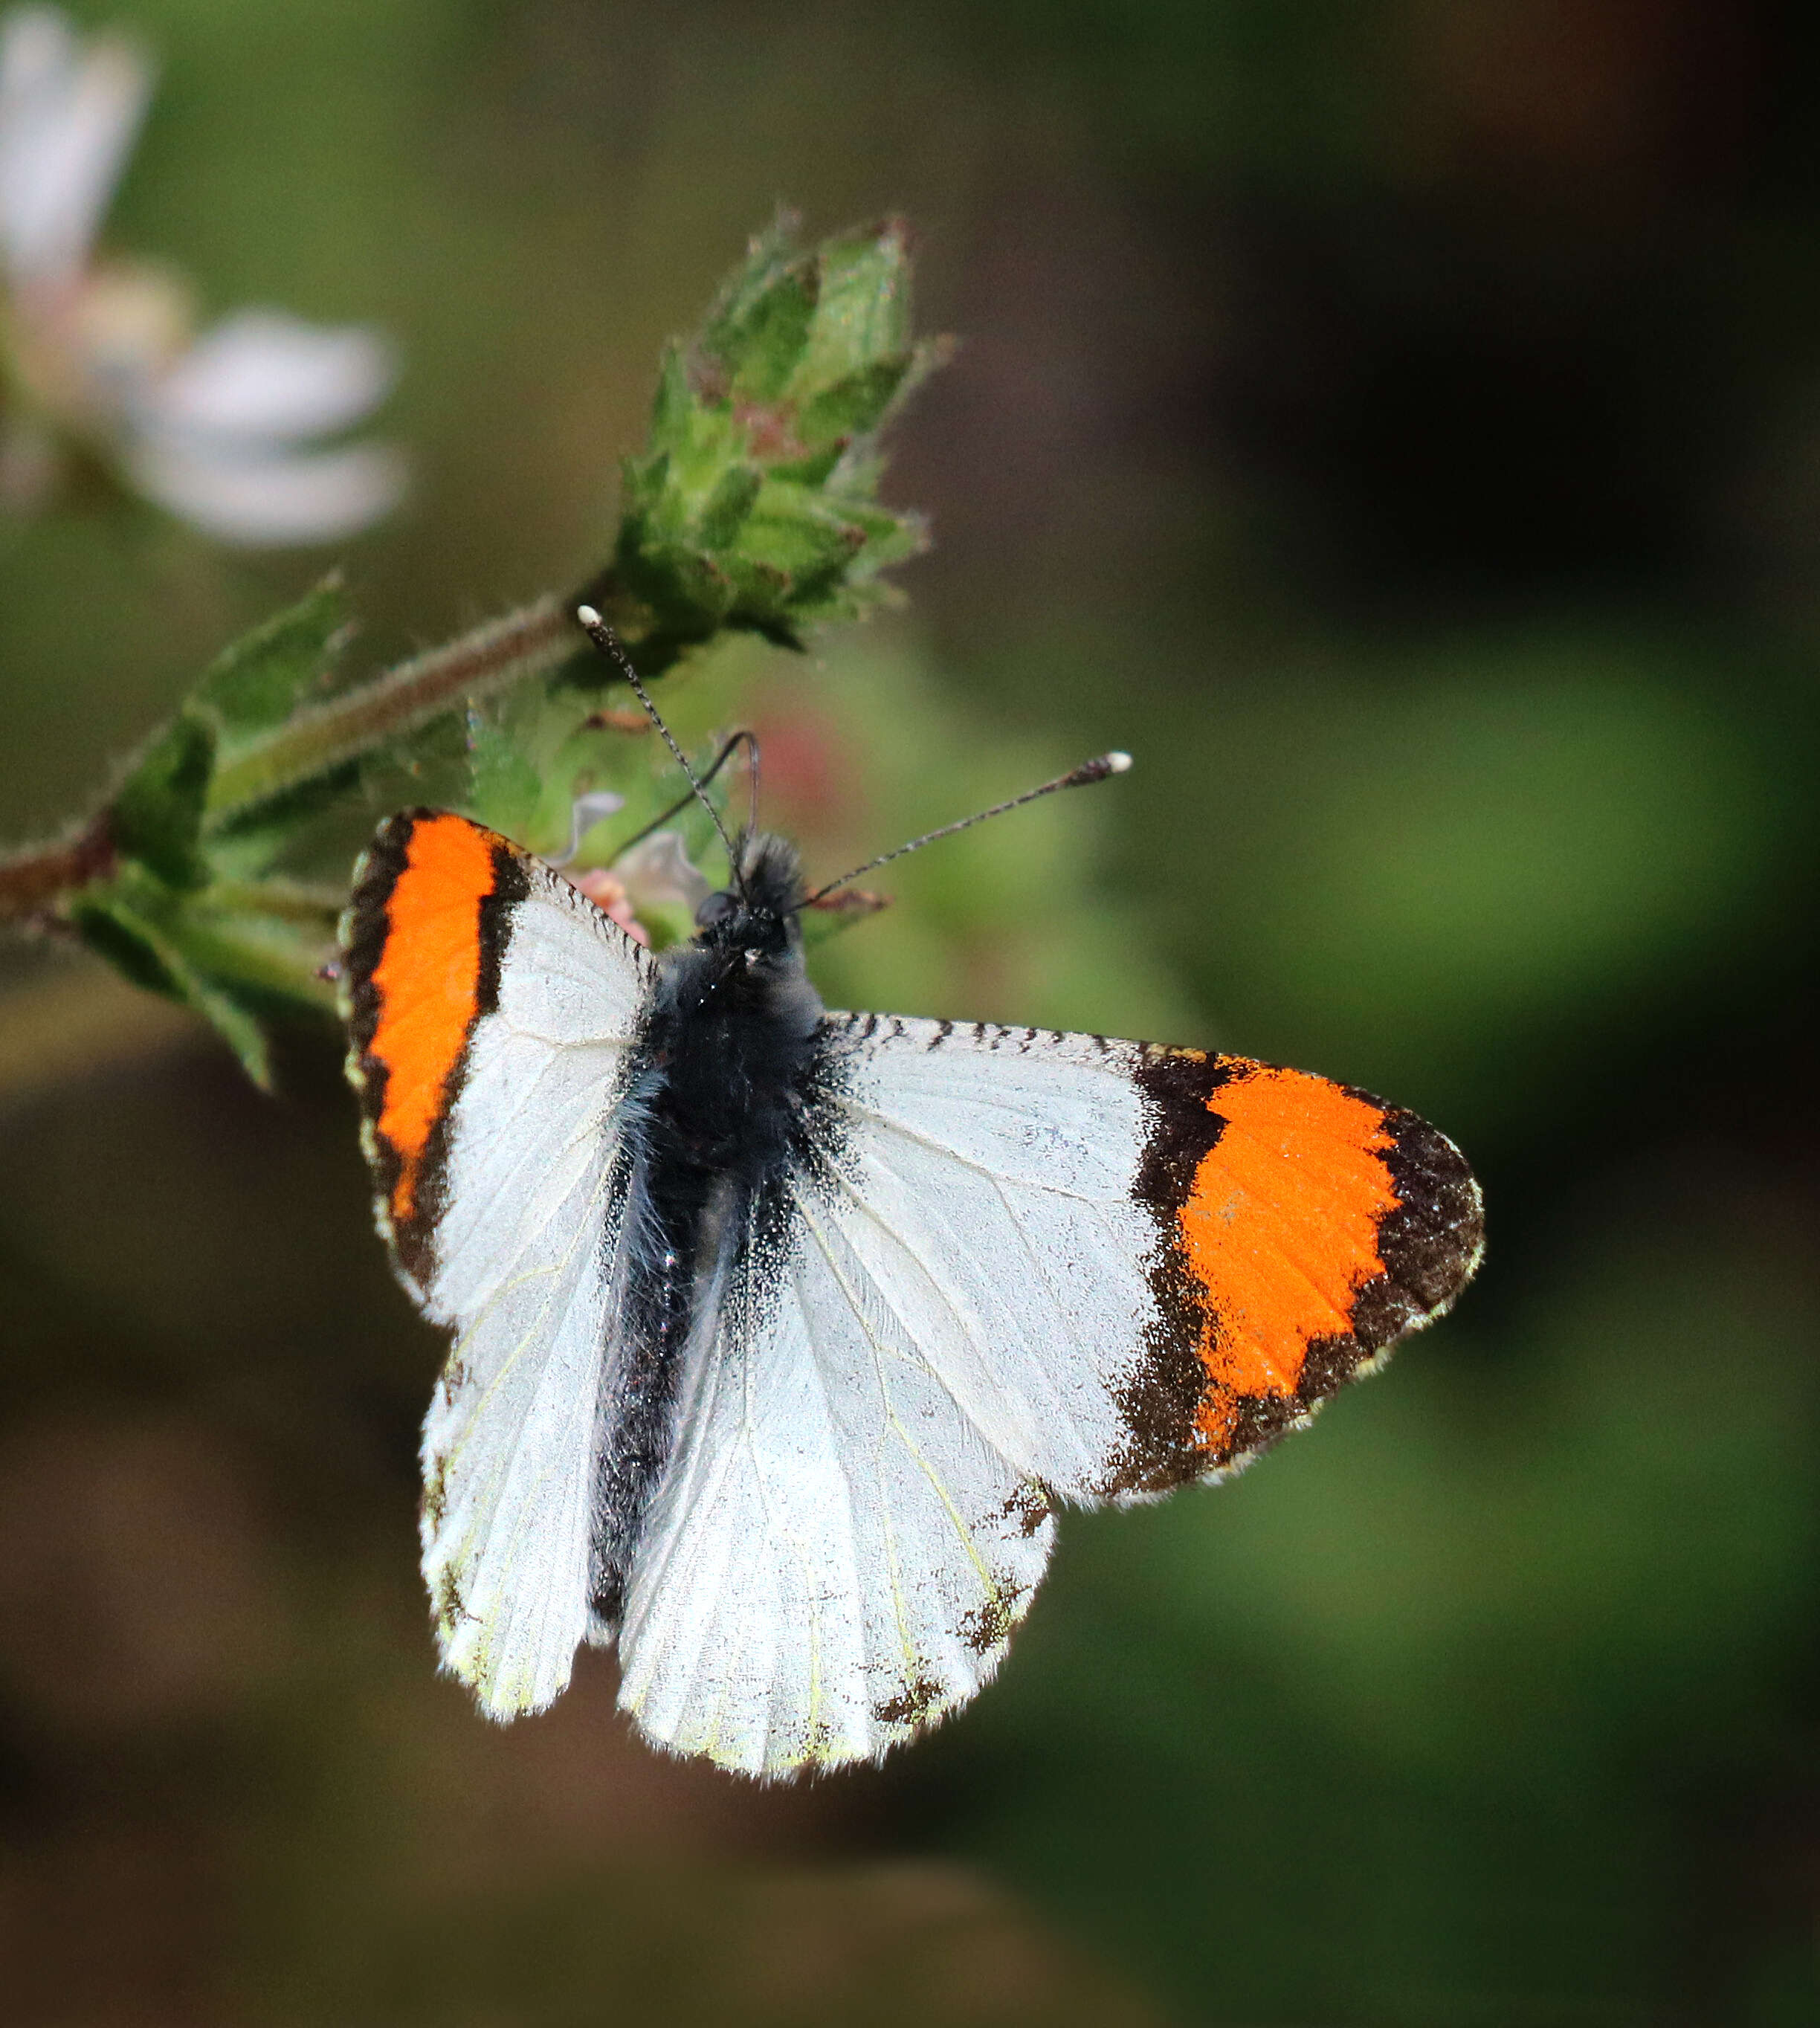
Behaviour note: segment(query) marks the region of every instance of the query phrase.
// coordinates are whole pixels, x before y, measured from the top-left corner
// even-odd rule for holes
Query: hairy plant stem
[[[279,730],[221,765],[211,783],[206,812],[211,820],[269,799],[453,708],[457,703],[556,668],[585,642],[567,604],[553,596],[410,659],[364,686],[294,714]]]
[[[213,823],[316,777],[388,739],[401,736],[466,701],[556,669],[586,642],[573,618],[574,601],[549,596],[409,660],[360,687],[296,713],[278,731],[231,757],[216,773],[209,795],[207,819]],[[72,837],[0,857],[0,924],[48,921],[62,897],[112,874],[115,863],[105,809]],[[257,905],[285,914],[284,897],[263,897]]]

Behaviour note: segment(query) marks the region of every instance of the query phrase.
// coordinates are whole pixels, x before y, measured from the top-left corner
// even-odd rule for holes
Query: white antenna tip
[[[1083,763],[1067,776],[1060,779],[1037,793],[1047,794],[1050,789],[1084,786],[1099,782],[1127,771],[1132,764],[1130,755],[1121,751],[1098,755]]]
[[[602,624],[601,616],[596,609],[589,605],[583,604],[577,606],[575,615],[578,622],[585,628],[596,627]]]

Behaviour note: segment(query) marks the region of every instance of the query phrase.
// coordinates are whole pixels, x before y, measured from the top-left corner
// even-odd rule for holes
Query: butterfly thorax
[[[794,852],[783,840],[763,837],[745,854],[745,890],[713,894],[701,907],[698,936],[665,956],[640,1053],[653,1092],[653,1124],[665,1160],[749,1186],[786,1157],[823,1010],[804,970],[797,913],[803,889]]]
[[[793,851],[783,840],[760,837],[745,853],[743,890],[711,896],[700,912],[698,935],[664,955],[642,1034],[626,1074],[642,1114],[624,1184],[633,1201],[634,1245],[622,1317],[623,1357],[604,1417],[595,1557],[594,1612],[603,1622],[617,1619],[631,1555],[671,1447],[686,1348],[731,1264],[766,1221],[766,1205],[781,1203],[791,1169],[808,1157],[803,1134],[825,1044],[822,1005],[805,972],[797,912],[804,891]]]

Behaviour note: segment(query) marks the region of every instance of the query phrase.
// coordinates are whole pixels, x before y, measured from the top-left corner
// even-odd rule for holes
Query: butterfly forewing
[[[611,1379],[634,1238],[627,1228],[623,1064],[649,977],[644,953],[565,881],[498,836],[457,817],[415,812],[383,827],[358,879],[345,935],[353,1076],[362,1097],[380,1222],[424,1311],[454,1337],[424,1430],[423,1565],[442,1659],[496,1718],[542,1708],[562,1690],[588,1624],[599,1405]]]

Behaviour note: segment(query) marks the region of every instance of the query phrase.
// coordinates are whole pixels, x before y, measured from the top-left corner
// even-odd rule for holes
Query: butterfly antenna
[[[745,880],[739,857],[716,809],[695,775],[681,748],[648,694],[630,659],[615,634],[594,607],[584,604],[575,608],[575,617],[598,650],[625,679],[690,784],[690,794],[707,812],[728,857],[732,881],[744,900],[745,894]],[[675,808],[685,807],[689,798],[684,798]]]
[[[858,877],[933,842],[1060,790],[1088,785],[1129,771],[1132,757],[1124,752],[1112,752],[1091,758],[1068,772],[1018,796],[925,834],[853,869],[811,894],[801,906],[812,906]]]
[[[744,746],[749,751],[749,777],[751,783],[750,813],[746,835],[749,838],[756,829],[758,745],[756,735],[749,729],[741,729],[731,735],[713,760],[698,779],[699,789],[706,790],[733,756]],[[616,860],[688,807],[695,799],[697,787],[693,785],[690,790],[613,849],[612,858]]]

